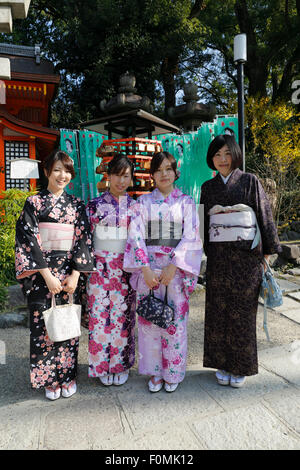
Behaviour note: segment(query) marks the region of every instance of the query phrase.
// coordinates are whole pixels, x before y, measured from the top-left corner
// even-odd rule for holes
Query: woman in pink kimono
[[[132,272],[131,284],[137,292],[138,302],[149,293],[149,289],[155,288],[155,295],[163,300],[168,285],[168,303],[174,310],[174,321],[168,329],[163,329],[138,316],[139,373],[151,376],[148,386],[151,392],[157,392],[162,389],[163,383],[166,391],[173,392],[185,377],[187,353],[187,325],[189,309],[189,296],[194,290],[200,269],[202,248],[199,232],[199,220],[195,204],[192,198],[184,194],[178,189],[174,187],[174,182],[178,177],[176,160],[169,152],[160,152],[153,156],[150,170],[157,188],[150,194],[142,195],[134,207],[134,216],[130,225],[129,235],[124,258],[124,267],[126,271]]]
[[[88,203],[87,212],[93,237],[97,271],[90,276],[88,284],[89,334],[89,377],[98,377],[104,385],[122,385],[128,380],[129,369],[133,366],[135,359],[135,339],[134,335],[135,319],[135,293],[129,284],[130,274],[123,271],[123,260],[127,237],[127,228],[129,224],[129,208],[134,201],[125,193],[133,177],[133,165],[127,156],[120,154],[115,156],[109,165],[108,171],[110,184],[110,189]]]

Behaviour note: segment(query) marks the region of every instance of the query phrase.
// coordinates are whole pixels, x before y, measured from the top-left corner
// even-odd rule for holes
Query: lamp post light
[[[238,92],[238,126],[239,144],[242,152],[243,162],[243,171],[245,171],[245,146],[244,123],[244,64],[247,60],[247,39],[246,34],[238,34],[234,39],[234,61],[237,65]]]

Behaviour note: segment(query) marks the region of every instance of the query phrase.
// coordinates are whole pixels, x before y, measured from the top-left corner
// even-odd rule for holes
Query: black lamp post
[[[240,34],[234,37],[234,61],[237,65],[238,92],[238,126],[239,144],[242,152],[243,160],[243,171],[245,171],[245,145],[244,122],[244,64],[247,60],[247,41],[246,34]]]

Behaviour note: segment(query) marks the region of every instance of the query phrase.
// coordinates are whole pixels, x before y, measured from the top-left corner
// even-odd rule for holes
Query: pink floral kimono
[[[130,226],[129,235],[124,258],[124,270],[132,272],[131,283],[132,287],[136,289],[138,302],[150,292],[144,280],[141,268],[148,265],[159,274],[163,268],[171,263],[177,267],[175,276],[168,287],[168,303],[174,310],[175,316],[173,324],[166,330],[158,327],[138,316],[139,370],[141,374],[158,376],[170,383],[180,383],[185,376],[187,353],[187,325],[189,309],[189,296],[195,288],[200,269],[202,250],[202,245],[199,232],[199,221],[195,203],[192,198],[184,194],[177,188],[165,199],[157,188],[150,194],[141,196],[134,207],[134,217]],[[161,285],[153,293],[162,300],[165,294],[165,286]]]
[[[128,195],[121,197],[119,203],[108,191],[88,203],[87,210],[90,226],[94,239],[94,250],[97,271],[90,276],[87,289],[89,317],[89,377],[99,377],[109,374],[120,373],[132,367],[135,361],[135,312],[136,296],[129,282],[130,274],[123,271],[123,260],[127,237],[127,230],[130,219],[129,209],[133,201]]]

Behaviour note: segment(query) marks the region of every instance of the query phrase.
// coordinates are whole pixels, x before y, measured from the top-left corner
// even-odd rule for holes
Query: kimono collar
[[[67,193],[64,191],[62,192],[60,196],[55,196],[52,192],[47,189],[46,189],[40,193],[43,197],[44,194],[45,196],[50,198],[55,204],[61,199],[65,199],[65,197]]]
[[[157,188],[151,193],[155,203],[169,202],[172,198],[173,199],[179,198],[183,194],[181,190],[177,188],[174,188],[172,192],[166,197],[164,197],[160,191]]]
[[[234,184],[239,180],[243,173],[238,167],[237,169],[233,170],[228,179],[227,183],[224,182],[222,178],[220,173],[216,176],[216,180],[223,185],[228,187]]]
[[[111,203],[117,206],[119,205],[119,202],[117,198],[112,195],[109,191],[106,191],[102,194],[101,199],[108,203]],[[127,206],[129,204],[131,199],[127,192],[121,197],[126,197]]]

